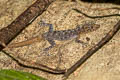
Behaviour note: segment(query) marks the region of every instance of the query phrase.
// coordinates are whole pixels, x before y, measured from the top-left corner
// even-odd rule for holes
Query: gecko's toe
[[[48,51],[49,49],[50,48],[47,48],[43,49],[43,51]]]
[[[87,47],[88,45],[88,43],[86,43],[80,40],[75,40],[75,42],[82,44],[82,47]]]

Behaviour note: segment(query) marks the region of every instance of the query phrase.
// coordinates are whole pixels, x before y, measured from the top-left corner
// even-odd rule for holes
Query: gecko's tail
[[[37,37],[32,38],[28,40],[16,43],[9,44],[5,47],[8,48],[15,48],[24,46],[32,44],[36,42],[41,42],[42,41],[42,37],[41,36],[37,36]]]

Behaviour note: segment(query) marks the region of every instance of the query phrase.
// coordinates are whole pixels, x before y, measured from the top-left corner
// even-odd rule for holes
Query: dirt
[[[97,19],[91,19],[84,16],[72,10],[72,8],[76,8],[87,14],[92,16],[101,15],[120,13],[120,11],[118,10],[103,10],[103,11],[95,9],[96,8],[120,7],[118,5],[112,4],[99,4],[85,3],[78,0],[77,2],[63,1],[58,0],[51,4],[45,12],[41,15],[19,35],[10,43],[20,42],[42,34],[47,31],[48,31],[48,27],[43,28],[43,27],[38,24],[42,20],[49,23],[53,24],[54,28],[54,30],[61,30],[72,29],[76,27],[78,25],[80,25],[86,22],[90,22],[92,21],[101,26],[98,30],[85,35],[81,35],[80,41],[81,39],[89,45],[85,46],[84,46],[75,42],[74,40],[64,44],[60,44],[49,51],[47,52],[43,52],[43,49],[49,46],[49,43],[45,40],[41,40],[40,42],[34,43],[30,45],[17,48],[7,49],[5,51],[9,53],[23,63],[29,65],[31,65],[39,67],[39,65],[34,65],[34,63],[38,63],[46,65],[53,68],[59,67],[61,69],[67,69],[70,67],[78,60],[92,47],[103,38],[106,34],[106,33],[110,31],[120,18],[118,17],[112,17]],[[120,40],[119,35],[120,37],[120,31],[118,31],[118,33],[114,36],[110,42],[109,42],[99,50],[90,58],[79,68],[72,74],[71,74],[67,80],[120,80],[120,51],[119,53],[120,47]],[[6,27],[8,25],[19,15],[26,9],[35,1],[33,0],[1,0],[0,3],[0,28]],[[0,52],[0,69],[13,69],[32,73],[46,78],[49,80],[62,80],[62,75],[55,75],[43,72],[39,70],[29,69],[20,66],[14,61],[6,55],[4,53]],[[88,41],[86,40],[87,37],[91,39]],[[29,61],[29,64],[28,62],[24,61]]]

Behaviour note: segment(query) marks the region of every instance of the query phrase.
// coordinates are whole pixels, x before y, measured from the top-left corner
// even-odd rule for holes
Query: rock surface
[[[96,31],[90,33],[86,35],[81,35],[80,39],[89,44],[85,47],[80,44],[77,43],[76,44],[74,40],[64,44],[60,44],[52,49],[48,52],[43,52],[43,49],[49,46],[49,43],[45,40],[41,40],[40,42],[32,44],[31,45],[17,48],[10,49],[6,49],[7,53],[8,52],[15,57],[25,64],[31,65],[39,67],[39,65],[32,65],[35,63],[40,63],[54,68],[58,67],[61,69],[66,69],[73,65],[76,61],[80,59],[87,51],[104,37],[109,30],[111,30],[120,18],[118,17],[111,17],[99,19],[93,19],[95,20],[86,17],[70,9],[75,8],[81,10],[87,14],[92,16],[101,15],[120,13],[120,11],[118,10],[102,10],[104,11],[98,10],[93,9],[96,8],[102,8],[119,7],[119,6],[112,4],[100,4],[84,3],[80,1],[75,2],[63,1],[56,1],[50,5],[49,8],[30,25],[18,36],[14,39],[11,43],[23,41],[31,38],[32,37],[40,35],[45,32],[48,31],[48,27],[43,28],[43,27],[38,24],[41,20],[53,24],[55,30],[59,30],[70,29],[75,28],[77,24],[82,24],[87,21],[92,21],[98,23],[96,24],[100,24],[100,28]],[[98,51],[89,59],[68,78],[68,80],[120,80],[120,51],[120,31],[118,31],[118,33],[113,37],[114,38]],[[9,24],[28,7],[35,1],[33,0],[1,0],[0,3],[0,28],[6,27]],[[0,53],[0,69],[13,69],[20,70],[28,72],[32,72],[34,74],[42,76],[50,80],[61,80],[62,75],[54,75],[42,72],[38,70],[29,69],[21,67],[18,65],[10,58],[1,52]],[[89,37],[90,39],[88,42],[85,37]],[[27,61],[31,62],[29,63],[25,62]]]

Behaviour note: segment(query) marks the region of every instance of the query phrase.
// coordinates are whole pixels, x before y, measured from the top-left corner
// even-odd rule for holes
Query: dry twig
[[[26,68],[34,69],[41,70],[41,71],[46,72],[52,74],[64,74],[66,70],[62,70],[54,69],[44,65],[36,63],[33,64],[38,65],[40,66],[38,67],[27,65],[22,63],[18,60],[5,51],[3,49],[2,52],[8,56],[20,66]],[[28,60],[27,62],[29,62]]]
[[[75,8],[71,9],[89,18],[93,19],[98,18],[111,17],[116,16],[120,16],[120,14],[113,14],[100,16],[90,16],[81,11],[77,9],[73,9]],[[112,9],[111,7],[110,9]],[[117,9],[117,8],[116,7],[116,9]],[[118,9],[119,9],[119,8],[118,7]]]
[[[26,10],[14,20],[11,24],[6,27],[1,29],[0,32],[0,50],[1,50],[14,38],[24,29],[27,27],[25,26],[28,26],[31,22],[35,20],[36,18],[37,17],[43,13],[47,8],[50,4],[51,2],[52,4],[53,0],[38,0],[33,4]]]

